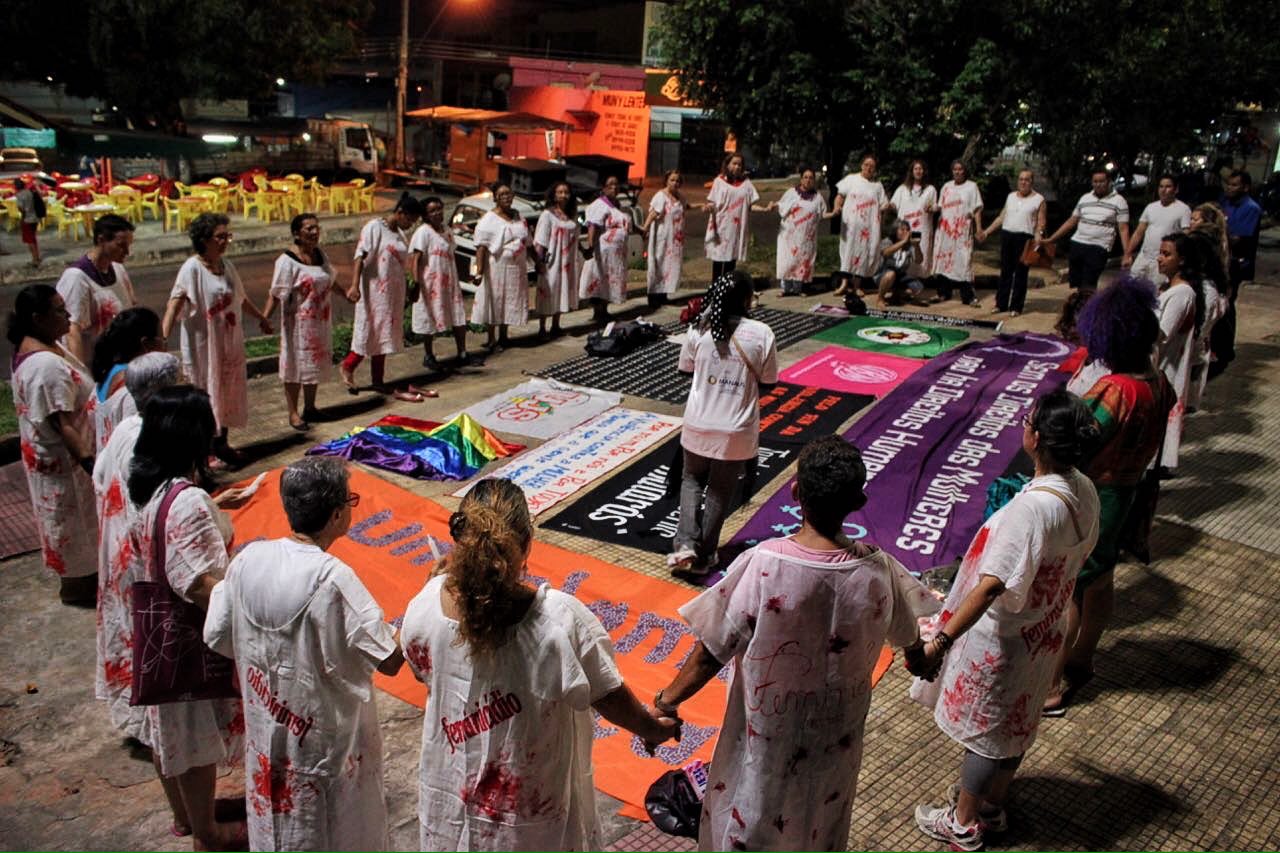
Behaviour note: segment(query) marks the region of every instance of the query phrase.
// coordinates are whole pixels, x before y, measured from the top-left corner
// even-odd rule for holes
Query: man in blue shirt
[[[1230,173],[1225,184],[1226,192],[1220,203],[1226,215],[1230,253],[1229,268],[1229,307],[1212,329],[1210,345],[1215,360],[1209,366],[1209,378],[1222,373],[1235,356],[1234,345],[1236,330],[1236,301],[1240,283],[1253,280],[1262,212],[1260,205],[1249,195],[1251,188],[1251,176],[1246,172],[1237,170]]]

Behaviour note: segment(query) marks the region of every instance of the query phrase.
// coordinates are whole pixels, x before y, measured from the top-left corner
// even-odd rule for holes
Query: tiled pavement
[[[1245,291],[1240,362],[1211,388],[1203,411],[1189,420],[1181,476],[1165,485],[1152,566],[1122,565],[1118,575],[1118,612],[1099,659],[1098,676],[1066,718],[1047,721],[1013,788],[1012,831],[990,846],[1011,849],[1273,849],[1280,847],[1279,670],[1275,612],[1280,571],[1280,536],[1276,511],[1280,465],[1280,395],[1269,381],[1280,361],[1280,346],[1263,340],[1280,326],[1280,286],[1260,285]],[[85,688],[91,681],[93,615],[57,606],[53,584],[31,555],[0,563],[5,582],[0,615],[0,848],[188,849],[168,834],[160,790],[148,765],[129,758]],[[874,694],[849,844],[851,849],[937,849],[910,822],[914,803],[941,793],[956,774],[960,753],[905,696],[907,676],[895,667]],[[474,375],[437,384],[441,398],[416,405],[347,397],[334,384],[323,389],[320,401],[341,415],[304,440],[284,425],[274,376],[251,381],[253,424],[238,438],[263,457],[246,474],[293,459],[313,440],[325,440],[389,411],[437,420],[519,381],[522,373],[578,353],[582,340],[574,337],[537,347],[514,347]],[[422,712],[379,693],[387,760],[386,783],[396,849],[416,848],[416,771]],[[617,804],[600,797],[607,842],[616,850],[689,849],[689,844],[613,814]],[[665,576],[661,556],[541,530],[546,540],[656,576]],[[1028,313],[1006,327],[1047,330],[1064,287],[1032,291]],[[397,484],[451,506],[451,484],[397,480]],[[393,360],[389,376],[412,374],[417,353]],[[627,398],[624,405],[678,414],[679,407]],[[783,354],[787,364],[812,352],[816,345],[803,342]],[[770,298],[772,306],[804,309],[811,302]],[[730,531],[755,510],[749,504],[729,521]],[[236,771],[222,781],[233,792],[242,779]]]

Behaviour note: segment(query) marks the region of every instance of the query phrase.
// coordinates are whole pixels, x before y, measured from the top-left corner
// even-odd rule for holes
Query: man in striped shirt
[[[1073,229],[1074,233],[1070,242],[1069,267],[1069,281],[1072,288],[1095,290],[1118,231],[1122,246],[1127,246],[1130,238],[1128,205],[1126,201],[1112,189],[1110,177],[1105,169],[1098,168],[1091,175],[1092,190],[1081,197],[1072,214],[1046,241],[1052,243]]]

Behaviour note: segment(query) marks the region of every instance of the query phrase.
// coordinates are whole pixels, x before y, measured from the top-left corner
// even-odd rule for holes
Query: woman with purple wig
[[[1166,377],[1152,363],[1151,354],[1161,331],[1156,313],[1157,295],[1153,285],[1142,279],[1126,278],[1098,292],[1086,303],[1078,319],[1078,329],[1092,366],[1105,365],[1105,374],[1081,393],[1102,433],[1091,457],[1080,467],[1096,485],[1100,507],[1100,528],[1097,544],[1079,574],[1069,611],[1064,652],[1044,707],[1046,715],[1060,716],[1070,695],[1093,676],[1093,655],[1112,612],[1114,596],[1113,574],[1119,555],[1120,535],[1133,504],[1139,482],[1159,451],[1168,414],[1177,399]]]

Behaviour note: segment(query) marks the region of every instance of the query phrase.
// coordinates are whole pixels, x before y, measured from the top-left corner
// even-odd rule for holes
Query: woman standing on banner
[[[1062,390],[1042,395],[1024,418],[1022,446],[1035,462],[1035,477],[1009,502],[986,521],[967,550],[941,614],[924,651],[919,669],[930,680],[916,679],[911,688],[911,697],[932,710],[936,726],[964,749],[958,783],[949,787],[944,804],[916,806],[915,820],[922,833],[964,851],[982,850],[984,833],[1002,831],[1008,826],[1004,806],[1013,776],[1035,738],[1062,642],[1067,610],[1078,572],[1098,540],[1099,502],[1094,485],[1076,468],[1099,433],[1093,417],[1078,397]]]
[[[264,313],[271,317],[278,303],[281,309],[280,330],[279,375],[284,388],[289,425],[296,430],[305,432],[319,415],[315,402],[318,383],[329,380],[332,368],[332,319],[331,296],[338,275],[319,246],[321,228],[318,217],[311,213],[301,213],[293,218],[290,226],[296,251],[286,251],[276,261]],[[303,398],[302,410],[297,409],[300,393]]]
[[[56,342],[69,332],[69,315],[61,296],[50,285],[34,284],[20,290],[8,319],[7,336],[12,348],[11,379],[20,437],[20,448],[45,566],[60,578],[60,601],[71,606],[93,607],[97,586],[95,549],[97,524],[92,483],[89,477],[94,461],[93,412],[95,404],[93,382],[85,367]]]
[[[714,179],[703,210],[710,213],[704,239],[704,248],[707,258],[712,261],[712,281],[734,270],[738,261],[746,258],[750,238],[749,215],[752,210],[767,210],[775,208],[777,203],[764,207],[758,207],[759,194],[745,173],[745,161],[740,153],[729,153],[724,159],[720,174]]]
[[[500,184],[493,189],[494,209],[485,213],[476,226],[474,234],[477,271],[472,280],[479,288],[472,306],[471,322],[487,327],[487,347],[492,354],[508,345],[508,328],[512,325],[522,326],[528,322],[528,252],[533,244],[526,222],[514,209],[514,192],[508,185]]]
[[[826,202],[816,188],[816,172],[808,166],[800,166],[798,185],[786,192],[778,203],[780,222],[776,251],[776,273],[783,296],[802,295],[804,286],[812,280],[817,250],[818,228],[820,221],[831,218],[834,214],[828,210]]]
[[[616,199],[619,188],[618,177],[610,176],[604,183],[598,197],[587,207],[586,218],[591,256],[583,267],[580,278],[579,297],[593,304],[593,322],[602,323],[608,320],[607,303],[620,304],[626,301],[627,255],[627,238],[634,224],[629,213],[619,208]]]
[[[847,844],[875,668],[886,643],[906,648],[913,667],[920,649],[918,618],[938,611],[938,601],[895,559],[866,541],[851,542],[844,532],[845,517],[865,504],[866,469],[856,448],[838,436],[827,435],[807,444],[801,452],[792,494],[801,509],[801,531],[790,537],[769,540],[743,553],[728,570],[724,579],[679,609],[699,640],[674,680],[653,698],[657,712],[676,718],[679,707],[732,661],[727,709],[711,765],[700,825],[699,850],[843,850]]]
[[[57,288],[65,303],[71,318],[71,328],[61,343],[81,363],[88,364],[93,357],[95,341],[103,334],[113,318],[123,310],[137,304],[131,280],[123,264],[129,255],[134,236],[134,225],[116,214],[106,214],[93,223],[93,248],[65,269],[58,281]]]
[[[982,232],[983,201],[975,183],[969,179],[966,165],[960,160],[954,160],[951,166],[952,180],[944,185],[939,197],[940,215],[935,236],[933,261],[931,271],[938,293],[937,302],[950,299],[955,286],[959,285],[962,304],[977,307],[981,305],[974,292],[972,255],[975,232]]]
[[[926,278],[932,261],[934,230],[933,215],[937,210],[937,191],[928,181],[928,170],[924,160],[914,158],[909,165],[903,181],[896,189],[889,203],[895,209],[898,217],[909,225],[913,234],[920,234],[919,245],[923,260],[919,263],[913,263],[909,270],[911,276],[922,280]]]
[[[393,677],[403,664],[394,629],[353,569],[328,551],[347,531],[360,495],[350,492],[345,461],[312,456],[292,463],[280,474],[280,498],[292,532],[288,537],[247,543],[228,566],[225,579],[212,589],[203,634],[210,649],[234,659],[245,710],[245,761],[249,841],[252,850],[388,850],[387,820],[383,781],[383,752],[372,682],[375,671]]]
[[[855,293],[860,297],[865,296],[869,281],[881,266],[880,245],[881,217],[890,204],[883,186],[876,178],[878,162],[874,154],[867,153],[860,160],[860,173],[846,175],[838,184],[832,212],[841,216],[840,251],[841,269],[844,279],[832,295],[842,295],[848,287],[850,278],[855,280]]]
[[[406,264],[409,248],[406,233],[422,216],[422,204],[406,192],[401,195],[392,211],[385,216],[372,219],[362,229],[353,258],[353,279],[345,295],[355,306],[351,350],[339,367],[342,379],[350,394],[358,392],[353,373],[365,357],[371,357],[372,387],[381,394],[391,390],[385,382],[385,361],[387,355],[401,352],[404,343],[403,316],[406,299]],[[421,395],[406,391],[396,391],[395,398],[415,402],[422,400]]]
[[[664,174],[664,187],[654,195],[650,202],[649,212],[641,230],[648,233],[648,254],[647,277],[648,300],[650,308],[660,307],[678,290],[682,272],[685,235],[685,202],[680,192],[684,180],[679,170],[670,170]]]
[[[1009,193],[1002,211],[986,229],[978,229],[978,240],[982,242],[999,227],[1003,226],[1001,233],[1000,274],[995,307],[991,313],[998,314],[1007,311],[1015,317],[1021,314],[1025,306],[1029,269],[1020,258],[1030,240],[1043,238],[1046,226],[1046,214],[1043,196],[1034,190],[1032,170],[1024,169],[1018,174],[1016,191]]]
[[[1097,292],[1081,311],[1077,326],[1093,364],[1105,365],[1104,375],[1080,393],[1098,425],[1100,439],[1082,468],[1097,488],[1100,510],[1098,541],[1078,575],[1065,629],[1065,642],[1044,707],[1045,716],[1060,716],[1076,691],[1092,678],[1094,653],[1111,616],[1114,602],[1114,571],[1120,555],[1121,537],[1145,472],[1159,451],[1168,414],[1175,402],[1174,391],[1150,358],[1161,332],[1156,315],[1157,290],[1148,280],[1127,277]]]
[[[424,337],[422,366],[436,374],[442,370],[434,355],[433,344],[436,334],[452,332],[457,352],[456,367],[464,367],[480,363],[468,356],[466,349],[467,320],[455,257],[455,244],[452,232],[444,223],[444,204],[440,198],[433,196],[423,200],[424,220],[415,232],[410,243],[409,269],[418,286],[418,297],[413,304],[411,317],[412,331]]]
[[[150,561],[157,532],[163,537],[163,579],[179,598],[207,611],[211,591],[224,575],[229,562],[228,547],[234,532],[230,520],[197,483],[204,479],[206,462],[215,433],[215,421],[208,395],[190,385],[158,390],[146,405],[128,476],[128,496],[137,509],[130,546],[145,564]],[[147,721],[153,735],[153,758],[175,817],[174,835],[194,834],[196,849],[243,849],[247,838],[244,823],[220,825],[213,814],[218,767],[240,764],[244,718],[240,698],[179,701],[147,706]],[[159,573],[159,567],[141,570]],[[132,672],[135,683],[142,675]]]
[[[548,190],[545,209],[539,218],[535,231],[534,246],[541,265],[535,301],[535,309],[539,316],[539,337],[547,337],[546,318],[552,317],[550,336],[557,337],[562,334],[560,315],[578,309],[578,286],[582,267],[579,246],[580,229],[577,220],[577,201],[568,182],[559,181]]]
[[[509,480],[485,479],[472,488],[448,522],[454,547],[427,586],[410,602],[402,623],[401,644],[412,671],[428,688],[421,752],[418,812],[421,850],[597,850],[603,844],[596,813],[591,751],[594,712],[654,746],[678,734],[678,721],[654,716],[632,695],[614,661],[614,647],[597,617],[572,596],[545,584],[535,589],[524,583],[534,533],[524,493]]]
[[[149,307],[128,308],[115,317],[95,343],[91,372],[95,385],[94,420],[97,452],[101,452],[108,442],[114,427],[127,417],[137,413],[134,399],[126,387],[125,375],[128,365],[136,358],[146,353],[165,350],[165,342],[161,334],[161,320]]]
[[[688,329],[679,359],[678,370],[694,375],[685,410],[681,438],[683,461],[678,528],[667,564],[678,577],[704,578],[716,565],[720,533],[749,460],[756,460],[759,438],[759,387],[777,384],[776,336],[766,324],[746,318],[755,297],[750,276],[738,270],[716,279],[709,288],[700,318]]]
[[[247,370],[241,309],[257,317],[262,334],[272,334],[271,322],[248,297],[234,265],[224,257],[232,238],[227,217],[223,214],[202,213],[190,224],[189,233],[195,254],[181,266],[170,295],[162,326],[162,335],[167,341],[175,323],[180,324],[180,342],[184,373],[192,385],[208,392],[218,430],[212,449],[221,467],[242,465],[246,460],[241,452],[229,447],[228,429],[248,426]]]
[[[1164,475],[1169,475],[1177,466],[1195,348],[1205,316],[1205,299],[1201,285],[1203,273],[1196,245],[1187,234],[1174,233],[1162,241],[1157,259],[1159,272],[1169,280],[1160,293],[1157,310],[1162,334],[1157,364],[1173,387],[1177,400],[1169,415],[1163,445],[1158,462]]]

